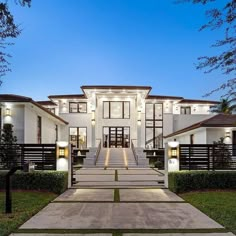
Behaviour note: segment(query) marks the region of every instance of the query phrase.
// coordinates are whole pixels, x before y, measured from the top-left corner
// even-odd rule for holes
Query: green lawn
[[[57,195],[53,193],[32,191],[17,191],[12,193],[13,213],[11,214],[5,214],[5,194],[4,192],[0,192],[0,235],[3,236],[7,235],[12,232],[16,229],[28,219],[33,215],[35,214],[52,200],[57,196]]]
[[[192,192],[188,193],[180,194],[180,196],[193,205],[216,221],[221,224],[228,230],[234,233],[236,233],[236,191],[205,191],[201,192]]]

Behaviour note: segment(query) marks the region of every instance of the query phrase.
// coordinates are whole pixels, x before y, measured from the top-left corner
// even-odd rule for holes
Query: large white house
[[[14,126],[14,132],[18,139],[18,143],[54,143],[59,140],[68,141],[74,145],[77,149],[84,149],[97,146],[100,140],[103,148],[111,147],[114,148],[130,148],[132,142],[134,146],[149,149],[154,149],[163,148],[164,144],[164,137],[173,137],[172,133],[176,134],[180,130],[215,116],[210,111],[210,107],[219,103],[215,101],[186,99],[182,97],[171,96],[151,95],[151,87],[147,86],[81,86],[83,94],[57,95],[50,95],[48,101],[40,101],[36,102],[29,98],[21,96],[4,94],[0,95],[1,110],[1,126],[5,123],[12,123]],[[196,130],[192,128],[191,132],[186,133],[185,142],[207,142],[207,140],[192,139]],[[226,130],[234,133],[230,137],[234,137],[235,127]],[[219,138],[214,135],[215,141]]]

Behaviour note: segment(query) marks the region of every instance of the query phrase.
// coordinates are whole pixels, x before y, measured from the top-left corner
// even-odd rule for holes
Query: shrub
[[[27,172],[17,171],[11,178],[11,183],[12,189],[31,190],[40,190],[47,191],[59,194],[65,191],[68,185],[68,174],[67,172],[57,171],[41,171]],[[5,178],[7,171],[2,171],[4,172],[0,172],[0,189],[5,189]]]
[[[174,192],[178,193],[196,190],[211,189],[236,189],[236,171],[181,171],[179,172],[170,172],[168,175],[168,179],[169,189]]]

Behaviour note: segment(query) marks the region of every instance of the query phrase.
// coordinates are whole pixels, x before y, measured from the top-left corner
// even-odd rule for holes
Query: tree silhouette
[[[219,104],[215,106],[214,105],[211,109],[211,112],[216,113],[233,114],[231,113],[236,112],[236,100],[235,96],[234,98],[226,97],[228,98],[222,98]]]
[[[215,7],[210,10],[206,11],[206,15],[210,20],[200,28],[200,31],[208,28],[208,29],[212,30],[221,29],[224,31],[224,35],[221,39],[217,39],[215,43],[211,46],[217,48],[217,55],[209,56],[202,56],[198,58],[198,63],[196,66],[197,69],[203,69],[205,73],[209,73],[215,70],[221,70],[222,74],[226,75],[230,78],[224,82],[220,87],[214,89],[204,96],[208,96],[217,91],[222,90],[227,90],[225,96],[229,96],[235,93],[236,87],[236,31],[236,0],[227,0],[222,8]],[[201,4],[205,5],[211,2],[212,4],[222,2],[222,0],[177,0],[177,2],[191,2],[194,4]]]
[[[14,38],[18,37],[21,32],[21,30],[14,20],[14,16],[12,14],[9,9],[8,1],[4,1],[3,3],[1,0],[0,5],[0,86],[2,82],[2,78],[7,72],[11,71],[10,66],[9,59],[11,56],[10,54],[6,52],[6,48],[11,45],[13,45],[13,43],[6,41],[10,38]],[[14,2],[19,5],[25,7],[23,6],[27,6],[30,7],[31,1],[32,0],[15,0]]]

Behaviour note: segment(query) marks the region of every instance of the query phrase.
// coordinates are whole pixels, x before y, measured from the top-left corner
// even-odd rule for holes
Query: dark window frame
[[[82,126],[78,127],[73,126],[69,127],[69,142],[73,141],[75,142],[76,140],[77,147],[75,147],[79,149],[79,140],[80,136],[79,134],[79,130],[83,128],[84,129],[85,127],[86,131],[86,145],[85,146],[87,150],[88,135],[87,137],[88,132],[87,131],[88,131],[87,127]],[[72,128],[76,128],[77,130],[77,135],[70,135],[70,129]],[[75,140],[70,139],[73,137],[73,138],[76,137],[78,138],[75,138]]]
[[[105,141],[109,141],[110,139],[110,133],[112,128],[122,128],[123,130],[123,148],[129,148],[130,148],[131,142],[131,137],[130,130],[131,130],[130,126],[103,126],[102,129],[103,130],[102,137],[102,146],[105,148],[109,146],[105,146]],[[126,143],[125,136],[124,132],[125,128],[128,128],[129,132],[128,137],[129,135],[128,139],[128,143],[127,141],[128,146],[126,147]],[[108,136],[108,140],[104,140],[104,129],[107,128],[109,129]]]
[[[130,101],[103,101],[103,119],[130,119]],[[111,103],[112,103],[114,102],[121,102],[122,106],[122,118],[112,118],[111,115]],[[127,103],[129,104],[129,114],[128,118],[125,118],[124,115],[124,104]],[[108,118],[105,118],[104,115],[104,103],[108,103],[109,104],[108,107],[109,111],[108,112],[109,116],[108,114]]]
[[[162,130],[162,134],[161,147],[158,148],[163,148],[163,103],[146,103],[145,106],[145,145],[146,147],[147,137],[147,129],[149,128],[153,129],[153,143],[152,141],[153,148],[157,148],[155,141],[156,133],[156,129],[161,128]],[[146,119],[147,109],[147,104],[151,104],[153,106],[153,110],[152,119],[148,118],[149,119]],[[162,115],[161,119],[157,119],[156,116],[156,110],[155,105],[157,104],[161,105],[161,109]],[[162,125],[160,126],[159,124],[158,126],[156,125],[155,124],[156,121],[162,121]],[[147,125],[147,121],[152,122],[152,125]]]
[[[40,144],[42,143],[42,117],[41,116],[37,116],[37,143]]]
[[[87,102],[69,102],[69,113],[87,113]],[[86,107],[85,111],[81,111],[79,107],[80,104],[85,104],[86,106]],[[77,106],[76,112],[73,112],[71,108],[71,104],[76,104]]]
[[[191,115],[191,106],[181,106],[180,109],[180,114],[187,115]],[[187,110],[189,110],[189,113],[187,113]],[[182,111],[183,111],[183,112],[182,113]]]

